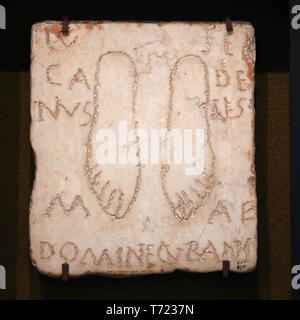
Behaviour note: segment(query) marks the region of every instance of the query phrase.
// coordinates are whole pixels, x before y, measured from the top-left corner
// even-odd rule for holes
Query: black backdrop
[[[1,147],[2,153],[1,160],[1,173],[0,250],[1,264],[11,266],[8,273],[10,285],[16,287],[20,285],[16,278],[22,279],[21,275],[16,275],[17,269],[12,270],[13,264],[19,258],[15,239],[18,231],[11,225],[17,217],[16,194],[12,193],[5,183],[11,184],[13,179],[18,179],[14,166],[21,158],[17,151],[23,148],[19,139],[22,128],[18,127],[22,120],[8,121],[15,118],[14,112],[19,112],[20,100],[17,91],[29,91],[28,83],[24,85],[14,78],[9,79],[11,72],[29,71],[30,63],[30,28],[33,23],[44,20],[61,20],[66,13],[70,20],[124,20],[153,21],[170,20],[223,21],[227,15],[233,20],[250,21],[255,28],[257,56],[256,68],[258,96],[256,100],[257,116],[256,126],[262,135],[256,137],[257,151],[261,153],[261,159],[256,158],[258,174],[258,194],[261,198],[259,209],[267,209],[267,201],[263,194],[266,189],[264,174],[266,170],[267,158],[262,155],[266,149],[265,125],[267,121],[264,93],[268,89],[267,78],[258,76],[271,72],[287,73],[289,69],[289,1],[224,1],[219,0],[199,1],[183,1],[179,3],[172,1],[161,1],[158,5],[151,1],[142,1],[136,2],[107,0],[94,2],[83,1],[79,2],[47,1],[17,3],[0,1],[6,7],[7,19],[6,30],[0,30],[0,71],[3,75],[0,84]],[[175,299],[233,299],[255,299],[259,297],[259,287],[265,286],[260,281],[274,281],[268,271],[269,262],[264,262],[259,265],[267,275],[264,279],[258,270],[247,275],[231,274],[229,279],[223,279],[220,273],[202,275],[179,272],[167,275],[155,275],[125,279],[115,279],[93,276],[64,283],[41,275],[30,265],[30,278],[33,283],[39,283],[39,293],[35,293],[35,284],[31,285],[31,297],[48,299],[59,298],[144,299],[166,298]],[[0,297],[15,298],[17,289],[0,293]],[[268,220],[261,213],[259,232],[262,234]],[[271,250],[266,235],[258,241],[266,243],[267,250],[262,250],[261,256]],[[290,233],[285,233],[286,242],[290,241]],[[16,109],[4,109],[8,103]],[[289,261],[281,261],[289,265],[285,269],[290,270]],[[6,249],[11,251],[3,253],[4,245]],[[29,130],[26,124],[24,135]],[[33,173],[31,169],[31,184],[33,180]],[[25,114],[28,121],[28,108]],[[279,77],[278,89],[281,86]],[[285,196],[282,201],[288,201]],[[16,161],[13,157],[19,157]],[[27,243],[23,246],[27,249]]]

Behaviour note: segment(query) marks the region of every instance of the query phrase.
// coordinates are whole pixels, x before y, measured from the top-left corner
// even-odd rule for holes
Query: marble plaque
[[[257,266],[257,208],[254,159],[254,84],[255,40],[253,27],[248,22],[233,22],[233,32],[227,33],[225,23],[174,23],[92,22],[70,21],[68,35],[62,33],[61,22],[47,21],[33,24],[31,50],[31,140],[36,162],[35,177],[30,208],[30,250],[33,265],[42,273],[55,277],[62,276],[62,263],[68,263],[70,277],[92,274],[119,276],[172,272],[176,269],[195,272],[221,271],[223,260],[230,260],[230,270],[236,272],[250,272]]]

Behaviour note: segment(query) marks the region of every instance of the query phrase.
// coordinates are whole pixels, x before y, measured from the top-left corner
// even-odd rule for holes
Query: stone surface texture
[[[91,274],[104,274],[114,276],[172,272],[176,269],[197,272],[222,271],[222,260],[230,260],[230,270],[236,272],[249,272],[255,268],[257,257],[257,223],[254,154],[254,83],[255,43],[253,26],[246,22],[233,22],[233,33],[227,33],[225,23],[196,23],[70,22],[68,35],[62,35],[60,22],[46,21],[33,25],[31,50],[31,142],[37,162],[30,211],[30,248],[32,262],[42,273],[55,277],[61,277],[63,262],[69,263],[70,277]],[[137,164],[98,164],[99,129],[111,128],[117,134],[121,121],[127,121],[128,129],[159,130],[170,129],[201,129],[204,134],[203,152],[204,156],[204,171],[198,175],[186,174],[187,164],[141,162],[141,152],[135,152]],[[130,144],[138,145],[136,130]],[[120,147],[128,150],[130,145]]]

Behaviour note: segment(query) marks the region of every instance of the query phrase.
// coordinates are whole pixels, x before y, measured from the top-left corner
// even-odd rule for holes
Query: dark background
[[[0,298],[13,299],[150,299],[291,299],[290,281],[291,263],[289,153],[289,7],[288,1],[188,1],[177,3],[173,1],[164,1],[159,4],[149,1],[140,1],[136,3],[125,1],[72,2],[54,1],[26,2],[14,3],[0,0],[0,4],[5,6],[7,15],[6,30],[0,30],[0,108],[1,176],[0,193],[1,197],[0,218],[0,263],[7,268],[7,291],[0,291]],[[229,278],[223,279],[221,273],[201,274],[178,272],[166,275],[155,275],[121,279],[94,276],[70,281],[66,283],[40,275],[29,261],[28,214],[31,189],[34,177],[34,162],[29,140],[30,110],[29,100],[30,96],[30,29],[32,24],[42,20],[61,20],[65,13],[72,20],[121,20],[156,21],[169,20],[224,21],[225,16],[230,16],[232,20],[249,21],[255,27],[257,49],[255,106],[256,110],[256,161],[258,208],[259,257],[257,271],[247,274],[230,274]]]
[[[110,20],[114,21],[123,20],[156,21],[183,20],[206,21],[224,21],[226,16],[230,16],[232,20],[251,21],[256,31],[257,60],[256,72],[273,71],[288,71],[289,49],[289,4],[287,0],[279,1],[237,1],[228,0],[190,1],[160,1],[159,5],[152,1],[117,1],[113,0],[103,1],[57,1],[23,1],[17,4],[12,1],[0,1],[6,7],[7,21],[7,31],[1,31],[1,51],[0,70],[29,70],[30,60],[30,31],[31,25],[38,21],[45,20],[61,20],[66,13],[70,20]]]

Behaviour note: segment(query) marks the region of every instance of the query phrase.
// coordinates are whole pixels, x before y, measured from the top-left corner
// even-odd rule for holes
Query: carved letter
[[[159,260],[165,263],[172,265],[177,262],[177,261],[179,257],[180,253],[182,250],[181,248],[177,248],[177,255],[175,256],[173,256],[169,250],[169,245],[166,244],[162,241],[159,247],[157,252]],[[162,256],[162,250],[165,249],[166,256],[164,259]]]
[[[40,244],[40,259],[48,259],[54,255],[55,253],[54,248],[55,247],[48,242],[45,242],[41,241]]]
[[[247,80],[245,78],[241,78],[241,75],[245,73],[244,72],[243,70],[239,70],[238,72],[237,70],[237,76],[238,88],[240,91],[244,91],[247,90]]]
[[[231,246],[225,241],[224,240],[224,244],[223,259],[226,260],[230,260],[234,258],[234,251],[232,247],[233,246]]]
[[[113,264],[109,256],[107,248],[103,250],[101,255],[98,261],[97,259],[91,248],[88,248],[85,253],[83,257],[80,262],[81,265],[85,265],[86,264],[84,260],[85,260],[88,255],[90,255],[92,259],[94,264],[97,265],[101,265],[102,262],[105,261],[108,267],[112,267]]]
[[[218,203],[215,209],[210,215],[208,222],[210,224],[212,224],[215,217],[215,216],[220,215],[225,215],[227,219],[227,222],[231,222],[231,219],[226,206],[225,205],[225,201],[218,201]]]
[[[154,245],[150,244],[146,246],[146,259],[147,267],[150,268],[154,266],[155,264],[150,261],[150,257],[154,256],[153,255],[153,252],[151,251],[153,247],[153,246]]]
[[[61,258],[65,260],[70,262],[75,260],[78,254],[78,249],[76,245],[72,242],[67,242],[61,247],[60,252],[60,254]]]
[[[216,69],[216,78],[217,82],[216,86],[225,88],[226,87],[229,85],[230,79],[229,75],[227,71],[223,69]]]
[[[228,101],[227,97],[224,97],[224,106],[223,115],[222,112],[219,108],[218,105],[219,100],[218,99],[214,99],[212,100],[213,104],[213,109],[211,115],[211,119],[216,120],[220,120],[224,122],[229,118],[232,118],[230,117],[229,116],[229,112],[230,112],[233,110],[229,108],[229,104],[232,102]]]
[[[187,253],[186,254],[186,260],[189,261],[193,262],[195,261],[199,261],[201,254],[197,252],[198,246],[198,242],[196,241],[191,241],[185,244],[188,245]],[[193,253],[198,257],[196,258],[192,258],[192,253]]]
[[[72,89],[74,84],[77,82],[81,83],[85,85],[87,89],[90,89],[90,87],[88,83],[85,75],[82,69],[80,68],[79,67],[77,71],[74,75],[69,84],[69,89]]]
[[[52,68],[56,68],[59,67],[59,64],[54,64],[56,65],[51,65],[47,68],[46,73],[47,82],[51,84],[60,86],[62,84],[57,82],[54,82],[52,79],[50,75],[50,71]]]
[[[218,107],[218,103],[219,101],[218,99],[214,99],[212,100],[213,108],[211,115],[211,119],[215,120],[219,120],[223,121],[227,119],[227,115],[225,114],[224,116]],[[226,110],[225,108],[225,112],[226,114]]]
[[[206,255],[213,255],[213,256],[217,262],[221,262],[220,261],[219,257],[216,251],[216,249],[213,245],[211,241],[208,241],[208,245],[203,251],[200,256],[201,257],[201,261]]]
[[[79,103],[78,102],[72,111],[70,111],[63,105],[58,97],[56,97],[56,101],[55,110],[53,111],[46,105],[41,101],[38,101],[39,115],[39,121],[43,121],[43,109],[47,110],[52,117],[56,120],[57,120],[60,113],[61,108],[62,109],[66,112],[69,117],[72,117],[81,104]]]
[[[242,223],[246,223],[244,222],[250,220],[255,220],[256,218],[256,207],[254,201],[247,201],[243,203],[242,204],[242,212],[241,219]]]
[[[144,255],[143,244],[142,244],[137,245],[141,248],[139,248],[140,255],[137,254],[132,248],[128,246],[127,249],[126,266],[127,267],[131,267],[132,265],[130,263],[130,257],[133,255],[136,259],[138,262],[140,266],[142,266],[144,265],[143,260]]]
[[[231,116],[229,117],[230,119],[239,118],[241,117],[244,111],[243,106],[242,108],[241,103],[244,99],[245,100],[247,99],[242,97],[238,100],[237,105],[239,109],[239,113],[236,115]],[[228,112],[229,113],[233,112],[233,109],[229,109]]]

